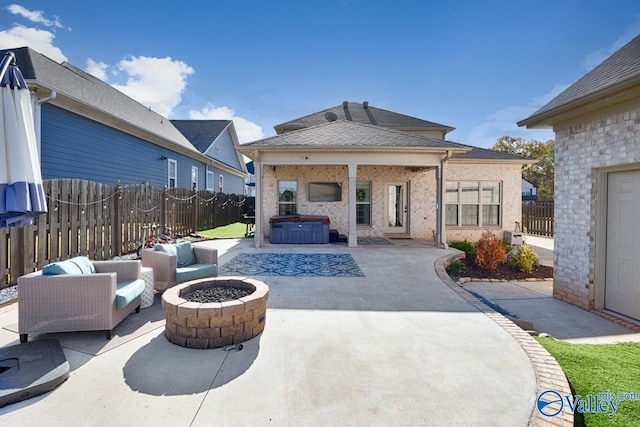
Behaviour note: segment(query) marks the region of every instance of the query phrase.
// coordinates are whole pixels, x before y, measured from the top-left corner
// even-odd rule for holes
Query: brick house
[[[256,188],[256,246],[261,246],[271,233],[269,219],[274,216],[294,213],[329,216],[332,228],[347,236],[349,247],[357,246],[357,237],[406,237],[430,240],[444,247],[447,241],[462,239],[477,240],[487,228],[502,238],[504,230],[511,231],[521,219],[521,169],[530,162],[526,159],[499,152],[445,141],[446,134],[455,128],[370,106],[367,102],[357,103],[346,101],[340,105],[275,126],[276,136],[241,145],[238,150],[254,161]]]
[[[517,124],[529,128],[552,127],[555,133],[555,228],[554,297],[585,308],[611,311],[630,318],[640,320],[640,231],[640,109],[640,37],[639,35],[532,115]]]

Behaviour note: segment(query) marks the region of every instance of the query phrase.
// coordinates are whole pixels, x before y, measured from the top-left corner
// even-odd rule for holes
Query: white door
[[[407,214],[408,206],[406,194],[406,183],[389,183],[386,185],[385,206],[385,232],[391,234],[405,234],[407,230],[406,221],[407,223]]]
[[[640,189],[640,171],[613,173],[608,175],[607,240],[606,246],[605,293],[605,308],[636,319],[640,319],[640,256]]]

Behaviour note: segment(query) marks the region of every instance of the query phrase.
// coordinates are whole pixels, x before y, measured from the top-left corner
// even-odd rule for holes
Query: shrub
[[[447,272],[454,275],[459,275],[465,270],[465,266],[464,263],[459,260],[457,260],[453,262],[447,267]]]
[[[495,270],[499,264],[504,262],[506,258],[506,253],[502,243],[494,234],[487,230],[476,244],[475,262],[480,267],[490,270]]]
[[[460,241],[453,241],[449,243],[449,247],[451,247],[465,252],[466,256],[472,258],[475,253],[476,249],[474,243],[470,242],[465,239],[466,240]]]
[[[525,273],[532,273],[534,266],[539,266],[539,259],[532,246],[525,242],[512,252],[510,259],[510,263],[516,267],[521,271]]]

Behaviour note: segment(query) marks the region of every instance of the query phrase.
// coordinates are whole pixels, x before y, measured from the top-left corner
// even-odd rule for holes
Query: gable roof
[[[360,103],[344,101],[342,104],[322,111],[298,118],[288,122],[274,126],[274,128],[278,134],[289,131],[322,124],[332,121],[345,120],[363,124],[368,124],[404,130],[428,130],[441,131],[445,134],[454,130],[455,128],[382,109],[370,106],[368,102]]]
[[[27,47],[0,50],[2,56],[9,51],[14,52],[17,64],[29,86],[36,89],[37,93],[56,91],[56,98],[50,101],[53,104],[140,137],[171,149],[175,149],[200,160],[206,160],[168,119],[146,107],[103,81],[66,62],[61,64]]]
[[[251,153],[255,148],[278,149],[291,149],[295,148],[314,149],[325,149],[329,148],[333,150],[348,149],[365,149],[378,148],[395,149],[411,147],[418,148],[435,149],[439,151],[453,150],[457,152],[469,151],[469,147],[435,138],[427,137],[394,130],[385,127],[359,123],[346,120],[339,120],[289,132],[279,135],[240,145],[239,150]]]
[[[640,35],[639,35],[558,95],[529,117],[519,122],[519,126],[535,127],[540,126],[548,126],[555,122],[564,119],[609,105],[614,102],[619,102],[638,96],[637,90],[632,93],[621,93],[627,89],[640,85]]]
[[[211,145],[229,125],[233,121],[229,120],[171,120],[171,122],[191,143],[197,150],[204,154],[209,149]]]

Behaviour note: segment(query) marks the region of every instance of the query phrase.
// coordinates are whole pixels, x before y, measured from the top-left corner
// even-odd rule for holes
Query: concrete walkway
[[[178,347],[166,341],[161,327],[97,356],[64,349],[72,370],[71,377],[54,392],[0,408],[1,424],[11,426],[30,424],[54,426],[96,425],[187,426],[232,425],[427,425],[527,426],[533,413],[537,390],[535,374],[530,359],[509,333],[447,286],[434,274],[434,261],[450,252],[426,246],[417,248],[405,247],[275,246],[258,249],[250,247],[251,240],[207,242],[219,248],[221,265],[240,252],[305,252],[351,253],[366,277],[330,278],[269,276],[257,277],[271,287],[265,333],[245,343],[243,351],[199,350]],[[18,344],[17,334],[0,328],[0,346]],[[0,313],[0,327],[17,322],[17,309]]]
[[[540,333],[546,333],[557,339],[577,343],[593,343],[640,342],[640,333],[587,311],[553,298],[553,281],[532,282],[528,281],[496,282],[487,282],[474,281],[464,284],[464,288],[492,303],[516,318],[532,323],[534,330]],[[534,236],[526,236],[526,242],[533,246],[540,259],[540,264],[553,266],[553,259],[554,241],[550,238]]]

